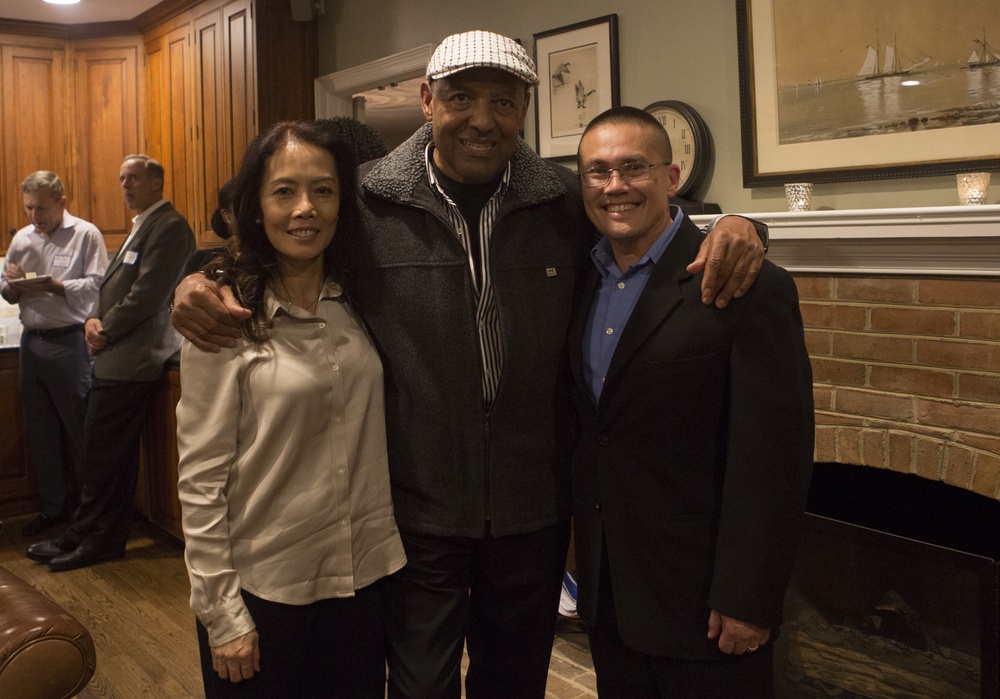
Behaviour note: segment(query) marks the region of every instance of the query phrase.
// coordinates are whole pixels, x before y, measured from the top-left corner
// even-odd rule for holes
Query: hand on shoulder
[[[223,347],[235,347],[241,334],[241,322],[250,316],[250,311],[240,306],[228,286],[221,286],[201,273],[196,273],[184,278],[175,290],[171,321],[176,330],[198,348],[210,352],[217,352]]]

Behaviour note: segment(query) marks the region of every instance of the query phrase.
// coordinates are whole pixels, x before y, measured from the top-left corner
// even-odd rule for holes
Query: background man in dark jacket
[[[657,120],[642,110],[621,106],[596,117],[585,131],[578,151],[582,190],[588,216],[604,236],[592,253],[595,268],[569,338],[581,434],[573,461],[574,523],[580,613],[588,626],[601,699],[763,698],[771,696],[771,631],[777,624],[794,557],[811,470],[813,446],[812,381],[794,282],[785,271],[765,261],[754,287],[723,311],[701,303],[700,278],[686,269],[701,244],[701,233],[669,200],[677,187],[679,170],[671,161],[669,138]]]
[[[517,42],[494,33],[475,31],[447,37],[433,54],[421,92],[427,125],[383,159],[360,170],[362,224],[354,234],[335,238],[357,276],[359,310],[371,329],[385,367],[388,446],[395,512],[409,564],[385,584],[390,645],[388,690],[391,697],[459,697],[461,655],[466,641],[470,660],[466,681],[467,697],[543,698],[568,538],[570,510],[569,469],[571,406],[566,336],[595,234],[585,218],[574,174],[537,156],[519,137],[537,78],[532,60]],[[176,296],[175,326],[198,346],[210,350],[239,333],[230,329],[242,312],[229,296],[224,307],[211,287],[202,279],[183,283]],[[722,266],[746,271],[758,265],[762,247],[751,224],[728,218],[729,236],[711,236],[736,248]]]

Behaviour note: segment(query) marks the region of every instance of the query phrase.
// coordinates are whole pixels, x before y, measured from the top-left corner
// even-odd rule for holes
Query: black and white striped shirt
[[[482,384],[484,404],[488,408],[494,399],[503,369],[503,348],[499,315],[492,286],[489,259],[489,244],[497,214],[509,183],[511,167],[508,162],[496,191],[479,212],[478,246],[471,244],[469,226],[456,203],[447,194],[436,176],[432,163],[433,144],[429,143],[425,152],[426,170],[431,187],[442,199],[451,224],[468,257],[469,270],[477,295],[477,321],[482,369]],[[475,252],[477,247],[479,252],[477,260]]]

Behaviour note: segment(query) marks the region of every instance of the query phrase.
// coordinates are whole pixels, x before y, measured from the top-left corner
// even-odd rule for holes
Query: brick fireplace
[[[797,283],[814,375],[816,414],[816,461],[853,464],[914,474],[965,489],[992,499],[1000,499],[1000,206],[754,214],[770,224],[772,241],[768,258],[792,272]]]
[[[998,560],[1000,556],[1000,206],[893,210],[756,214],[772,227],[771,260],[791,271],[796,281],[813,370],[816,417],[816,470],[796,570],[785,604],[785,624],[774,653],[779,697],[837,696],[846,699],[895,696],[1000,697],[998,658]]]
[[[885,468],[945,482],[996,499],[1000,492],[1000,279],[796,275],[814,376],[817,425],[816,460]]]

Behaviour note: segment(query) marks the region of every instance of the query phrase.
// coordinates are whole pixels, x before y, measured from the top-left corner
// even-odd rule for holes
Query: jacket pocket
[[[657,360],[648,360],[643,362],[645,372],[658,376],[667,376],[706,373],[718,367],[719,359],[718,354],[705,354],[707,355],[661,361]]]

